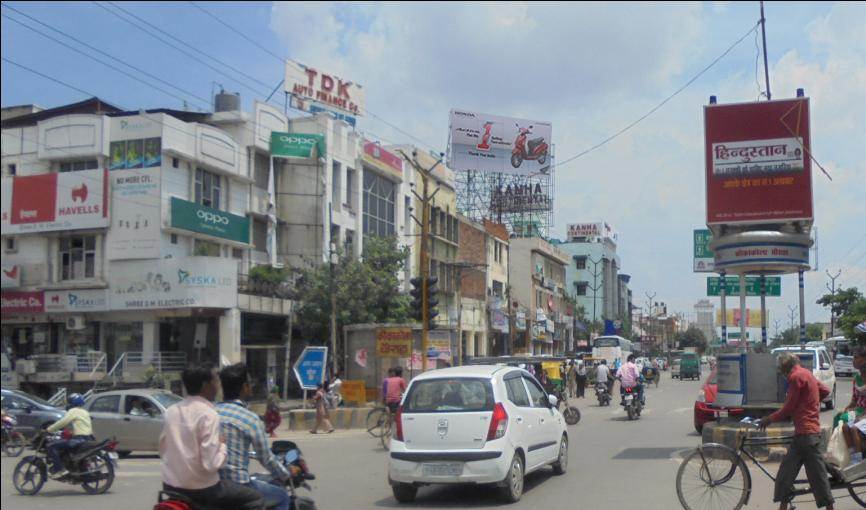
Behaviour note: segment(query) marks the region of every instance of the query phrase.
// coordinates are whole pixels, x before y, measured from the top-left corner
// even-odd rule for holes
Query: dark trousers
[[[164,490],[182,495],[196,503],[205,506],[209,509],[232,510],[265,510],[265,500],[263,495],[251,487],[226,480],[221,480],[218,484],[204,489],[194,490],[182,489],[163,484]]]
[[[774,502],[786,502],[790,500],[794,482],[801,468],[805,466],[806,474],[817,505],[819,508],[828,506],[834,502],[828,477],[828,473],[820,448],[821,434],[812,434],[810,435],[796,435],[786,455],[781,462],[775,484],[774,497]]]
[[[52,465],[52,472],[60,471],[63,467],[63,464],[61,460],[62,453],[72,450],[91,439],[93,439],[89,436],[75,436],[67,440],[60,440],[50,443],[47,448],[47,455]]]
[[[577,398],[585,398],[585,389],[586,385],[587,377],[586,375],[579,375],[579,373],[576,377],[577,387]]]

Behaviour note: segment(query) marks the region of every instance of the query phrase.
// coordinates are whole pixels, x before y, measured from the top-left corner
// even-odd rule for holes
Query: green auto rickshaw
[[[681,360],[680,367],[680,380],[684,380],[687,378],[693,380],[699,380],[701,376],[700,363],[700,359],[697,353],[684,353],[680,359]]]

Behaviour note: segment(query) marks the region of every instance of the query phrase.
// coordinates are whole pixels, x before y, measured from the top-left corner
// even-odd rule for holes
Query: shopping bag
[[[843,429],[843,424],[838,424],[833,430],[829,439],[825,456],[827,463],[831,464],[840,469],[847,467],[850,462],[850,452],[845,440]]]

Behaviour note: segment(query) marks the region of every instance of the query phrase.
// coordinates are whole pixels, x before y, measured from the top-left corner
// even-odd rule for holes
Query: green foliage
[[[799,326],[795,326],[794,328],[788,328],[780,333],[778,336],[772,339],[772,347],[787,345],[800,344],[800,333]],[[823,335],[823,325],[819,323],[811,323],[806,325],[806,335],[807,341],[821,340]]]
[[[257,282],[262,282],[274,284],[279,284],[285,282],[289,274],[288,270],[281,268],[277,268],[270,265],[259,265],[251,268],[249,274],[250,280]]]
[[[399,248],[395,237],[382,238],[370,237],[364,239],[364,249],[360,261],[343,255],[334,267],[332,283],[330,263],[304,271],[298,285],[299,304],[298,319],[305,337],[316,343],[324,343],[329,336],[331,297],[332,284],[336,295],[336,312],[338,331],[344,325],[362,323],[397,323],[410,321],[410,301],[407,295],[400,292],[397,274],[402,271],[409,254],[408,247]]]
[[[847,289],[839,289],[835,295],[831,294],[827,294],[821,297],[817,302],[825,307],[830,309],[836,315],[837,319],[836,323],[839,330],[843,333],[845,337],[861,344],[866,344],[866,334],[857,332],[854,327],[866,320],[866,299],[856,287],[852,287]]]
[[[680,348],[693,347],[700,353],[704,353],[708,347],[708,342],[703,332],[695,326],[691,326],[684,332],[680,332],[676,334],[675,339]]]

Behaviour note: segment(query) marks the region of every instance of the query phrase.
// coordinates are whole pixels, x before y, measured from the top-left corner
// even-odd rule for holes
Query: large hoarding
[[[291,60],[287,60],[284,86],[284,90],[292,96],[295,108],[314,113],[321,111],[328,112],[340,120],[344,120],[354,126],[356,117],[364,115],[365,99],[365,91],[363,87],[353,82]]]
[[[108,226],[109,222],[108,205],[108,174],[106,170],[97,169],[69,172],[44,174],[28,176],[4,177],[2,181],[2,229],[4,235],[66,230],[101,228]]]
[[[809,101],[805,98],[723,105],[707,105],[704,110],[705,132],[705,158],[707,225],[802,221],[812,221],[813,214],[810,149]]]
[[[449,167],[457,171],[477,171],[529,176],[550,174],[551,164],[552,123],[457,110],[450,110]]]

